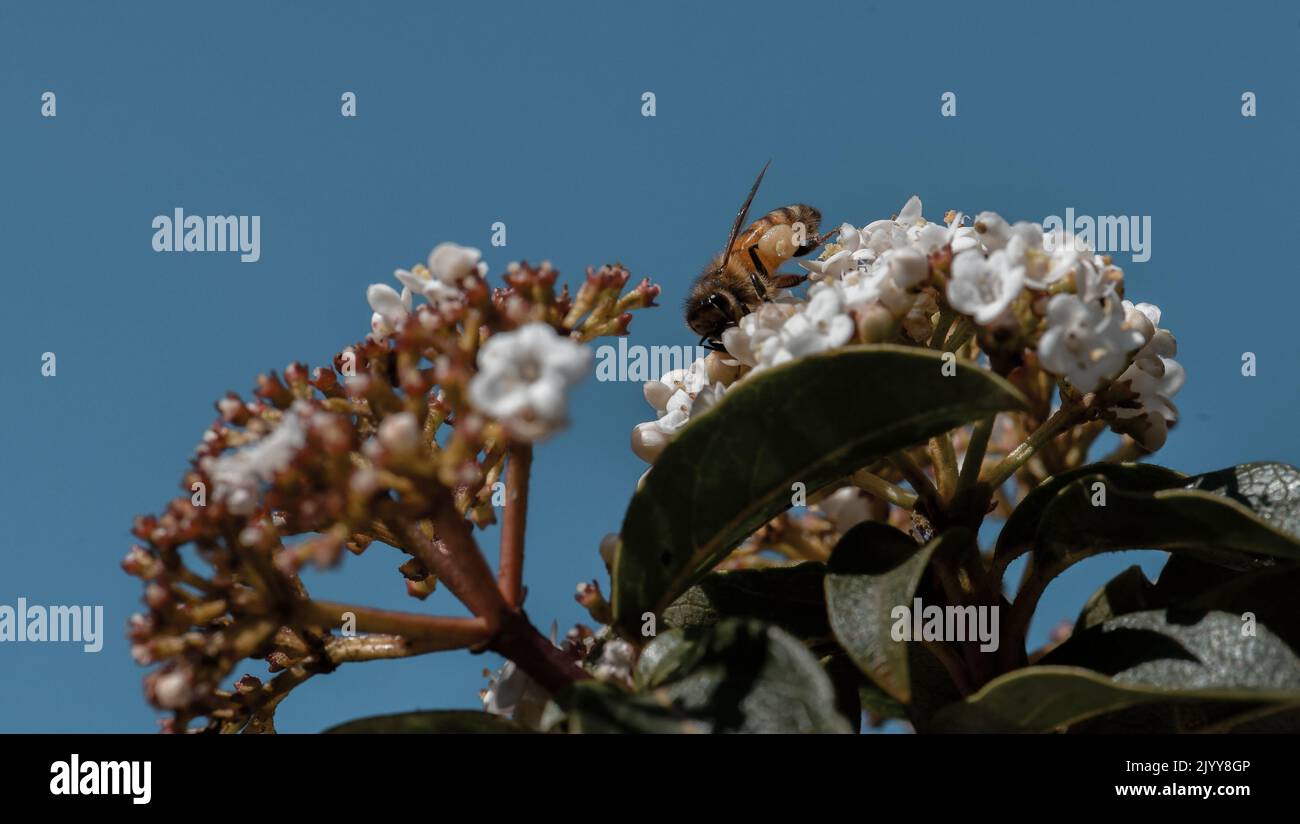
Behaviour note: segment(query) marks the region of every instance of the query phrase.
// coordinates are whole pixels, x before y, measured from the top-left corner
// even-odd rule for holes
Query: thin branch
[[[429,524],[397,519],[397,525],[407,551],[417,558],[460,600],[476,615],[488,620],[490,627],[498,623],[507,606],[495,579],[474,538],[469,524],[455,509],[453,501],[445,489],[439,488],[435,496],[435,507],[430,530],[426,531]]]
[[[888,457],[890,461],[913,487],[921,501],[925,503],[929,515],[934,516],[939,512],[940,498],[933,483],[925,472],[905,450],[899,450]]]
[[[944,433],[932,437],[929,442],[929,450],[936,477],[938,490],[941,496],[949,500],[956,491],[958,477],[955,450],[949,433]]]
[[[500,539],[498,582],[506,603],[511,607],[518,608],[523,602],[522,576],[524,557],[524,548],[532,455],[532,447],[526,444],[509,446],[506,473],[506,497]]]
[[[851,482],[856,486],[879,498],[908,510],[914,508],[918,495],[865,470],[861,470],[850,476]]]
[[[1035,455],[1042,445],[1080,420],[1082,413],[1079,408],[1065,404],[1054,413],[1019,445],[981,479],[993,487],[999,486]]]
[[[442,617],[378,609],[362,606],[322,601],[311,601],[304,608],[304,620],[333,628],[342,627],[345,614],[352,614],[356,631],[400,636],[409,641],[419,641],[423,645],[434,645],[429,649],[454,649],[471,647],[488,641],[488,623],[482,618]]]
[[[958,490],[969,489],[978,479],[991,434],[993,430],[996,418],[996,414],[980,419],[976,424],[972,432],[961,467],[958,482]]]

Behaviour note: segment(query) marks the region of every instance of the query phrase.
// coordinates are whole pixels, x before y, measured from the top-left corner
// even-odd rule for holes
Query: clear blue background
[[[574,284],[585,265],[617,260],[664,285],[663,308],[637,315],[630,343],[692,343],[676,311],[689,280],[722,242],[737,204],[759,166],[773,158],[758,209],[807,199],[835,223],[887,217],[918,192],[932,220],[951,208],[1039,220],[1052,213],[1152,215],[1152,260],[1127,268],[1130,296],[1162,305],[1188,371],[1181,423],[1159,461],[1192,472],[1266,457],[1299,464],[1295,257],[1300,11],[1281,3],[1216,5],[1217,10],[1097,1],[1052,10],[1039,3],[748,3],[732,9],[698,3],[390,4],[0,4],[0,386],[0,603],[105,604],[109,639],[97,656],[70,645],[0,644],[0,730],[153,730],[156,724],[122,634],[141,587],[118,570],[133,515],[163,507],[224,390],[248,391],[256,373],[300,359],[317,365],[368,330],[364,289],[448,239],[482,247],[495,271],[511,258],[551,259]],[[573,584],[604,574],[596,550],[600,536],[615,529],[642,465],[627,448],[630,427],[650,416],[638,385],[590,381],[574,397],[574,429],[539,449],[526,572],[529,612],[542,627],[582,620]],[[281,731],[313,731],[357,715],[419,707],[475,706],[487,657],[448,654],[346,668],[303,687],[278,713]],[[150,221],[178,206],[192,213],[261,215],[262,261],[242,265],[235,255],[154,254]],[[405,596],[395,553],[379,548],[309,582],[317,595],[402,608],[456,611],[442,590],[422,606]],[[1161,556],[1137,554],[1085,562],[1047,591],[1034,641],[1136,556],[1154,574]],[[489,247],[490,224],[507,222],[509,247]],[[940,94],[958,94],[958,118],[940,118]],[[1258,353],[1259,377],[1240,376],[1241,352]],[[341,92],[357,93],[359,117],[340,117]],[[58,118],[40,117],[40,94],[58,94]],[[1258,118],[1240,116],[1242,91],[1258,94]],[[58,354],[58,377],[40,377],[44,351]],[[657,94],[658,117],[642,118],[640,95]]]

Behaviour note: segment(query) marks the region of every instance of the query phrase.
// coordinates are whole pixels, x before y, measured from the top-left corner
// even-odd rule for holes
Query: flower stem
[[[523,599],[522,576],[524,556],[524,544],[532,454],[532,445],[510,445],[508,452],[506,474],[506,497],[501,531],[498,579],[500,589],[508,606],[516,608],[521,605]]]
[[[575,681],[591,679],[590,675],[584,670],[565,652],[546,639],[531,623],[521,610],[506,614],[502,624],[489,644],[488,648],[512,660],[541,686],[553,695],[561,691]]]
[[[889,456],[889,460],[902,473],[904,477],[913,487],[918,496],[918,500],[923,503],[930,516],[937,515],[940,508],[941,500],[933,483],[925,472],[905,450],[900,450]]]
[[[916,505],[917,495],[872,473],[865,470],[860,470],[849,477],[853,484],[879,498],[906,509],[910,510]]]
[[[929,445],[931,461],[935,471],[939,494],[946,499],[951,499],[956,490],[958,477],[955,450],[949,433],[944,433],[930,438]]]
[[[1043,445],[1079,420],[1081,415],[1080,410],[1072,405],[1063,405],[1042,424],[1030,434],[1026,440],[1014,449],[982,479],[992,487],[997,488],[1034,456]]]
[[[487,620],[491,629],[500,619],[507,606],[491,571],[479,550],[468,523],[457,513],[449,493],[442,488],[436,496],[432,522],[419,523],[397,519],[388,519],[396,522],[405,548],[429,570],[460,600],[476,615]]]
[[[989,440],[995,423],[996,415],[990,415],[978,421],[972,432],[960,471],[958,482],[958,490],[969,489],[978,479]]]
[[[395,635],[411,641],[422,642],[421,648],[432,651],[426,644],[436,644],[434,648],[451,649],[471,647],[487,641],[487,622],[481,618],[441,617],[378,609],[364,606],[313,600],[303,606],[304,619],[309,622],[318,623],[330,628],[340,627],[344,622],[344,615],[350,613],[355,621],[355,627],[359,632]]]

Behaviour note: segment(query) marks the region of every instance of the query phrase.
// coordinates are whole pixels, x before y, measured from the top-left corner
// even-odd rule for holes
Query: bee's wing
[[[743,226],[752,202],[771,161],[769,160],[764,166],[757,177],[733,224],[724,252],[720,268],[725,270],[734,244]]]

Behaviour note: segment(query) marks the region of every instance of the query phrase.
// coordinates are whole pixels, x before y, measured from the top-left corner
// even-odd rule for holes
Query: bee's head
[[[735,325],[744,312],[741,302],[727,290],[719,289],[710,289],[706,287],[697,291],[687,302],[686,311],[686,324],[704,339],[716,343],[720,343],[722,332]]]

